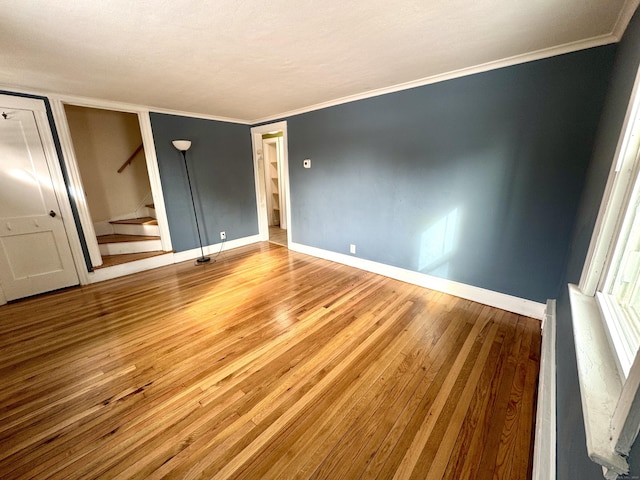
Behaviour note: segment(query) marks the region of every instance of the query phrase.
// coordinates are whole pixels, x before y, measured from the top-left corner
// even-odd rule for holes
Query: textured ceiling
[[[392,3],[387,0],[275,0],[268,2],[253,0],[110,0],[106,2],[79,0],[3,0],[0,9],[0,86],[102,99],[250,121],[271,117],[306,107],[567,44],[578,43],[569,49],[582,48],[586,39],[596,44],[613,42],[639,0],[398,0]]]

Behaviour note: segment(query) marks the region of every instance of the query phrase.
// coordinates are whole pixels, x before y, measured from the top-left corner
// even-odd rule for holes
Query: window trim
[[[617,478],[617,474],[626,474],[629,470],[627,460],[615,449],[615,445],[611,440],[611,422],[619,399],[622,395],[623,386],[620,378],[596,301],[595,297],[583,294],[576,285],[569,285],[579,383],[585,429],[587,451],[590,459],[603,467],[606,478]]]
[[[626,459],[640,428],[640,355],[636,354],[626,375],[616,350],[624,341],[616,337],[615,331],[609,332],[608,322],[617,322],[616,315],[609,317],[609,311],[614,309],[604,301],[600,304],[595,295],[604,288],[608,272],[612,267],[612,259],[623,227],[627,209],[640,168],[640,68],[637,73],[618,143],[580,280],[579,286],[569,285],[577,363],[588,452],[591,459],[603,466],[604,477],[614,479],[619,474],[628,474],[628,464]],[[625,331],[619,325],[611,330]],[[597,294],[601,298],[607,295]]]
[[[615,355],[616,365],[623,382],[627,379],[634,361],[635,355],[633,351],[633,343],[627,337],[629,328],[626,324],[626,318],[621,306],[616,301],[612,296],[597,290],[595,296],[600,311],[601,317],[604,323],[610,346],[616,353]]]
[[[580,279],[579,286],[584,294],[593,296],[597,290],[603,286],[604,278],[603,274],[608,268],[614,246],[618,239],[627,204],[629,200],[633,186],[633,180],[640,166],[636,164],[630,148],[633,135],[633,127],[638,118],[640,107],[640,69],[639,69],[623,124],[622,131],[607,182],[589,248]]]

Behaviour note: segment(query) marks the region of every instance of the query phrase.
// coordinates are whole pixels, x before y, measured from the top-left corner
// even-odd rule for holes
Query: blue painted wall
[[[573,226],[609,78],[615,47],[602,47],[484,73],[333,107],[288,118],[292,232],[294,242],[349,255],[349,244],[356,244],[359,257],[540,302],[559,296]],[[312,159],[312,169],[302,168],[304,158]]]
[[[633,85],[640,63],[640,13],[637,10],[617,48],[614,68],[592,158],[590,164],[574,232],[562,290],[557,307],[557,346],[556,350],[557,374],[557,468],[558,480],[591,479],[602,479],[602,470],[587,457],[585,436],[577,372],[570,307],[566,287],[566,283],[578,283],[597,216],[609,172],[614,156]],[[640,476],[640,447],[637,440],[630,457],[631,473]]]
[[[187,152],[187,157],[203,244],[207,245],[220,243],[220,231],[226,231],[227,241],[258,234],[258,226],[250,132],[250,126],[180,116],[152,113],[150,116],[172,243],[177,252],[199,247],[195,221],[182,155],[173,146],[171,142],[176,139],[190,139],[193,147]]]

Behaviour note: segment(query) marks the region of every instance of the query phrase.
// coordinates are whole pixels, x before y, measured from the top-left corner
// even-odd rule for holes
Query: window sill
[[[620,474],[627,474],[629,469],[626,458],[615,450],[611,432],[611,425],[623,388],[623,383],[618,371],[615,355],[610,346],[608,338],[595,297],[584,295],[576,285],[569,285],[569,289],[576,354],[588,454],[591,459],[602,466],[606,478],[615,479]]]

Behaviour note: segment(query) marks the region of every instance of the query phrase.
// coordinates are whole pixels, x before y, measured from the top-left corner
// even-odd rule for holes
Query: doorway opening
[[[91,227],[85,234],[87,243],[94,246],[92,258],[93,269],[110,267],[169,253],[163,247],[143,143],[138,114],[98,108],[65,104],[64,111],[88,210]]]
[[[269,229],[269,241],[280,245],[287,246],[287,236],[285,197],[281,175],[282,169],[283,141],[283,131],[278,132],[262,134],[262,147],[264,166],[268,225]]]
[[[259,233],[262,240],[288,247],[291,236],[290,227],[288,166],[286,121],[272,124],[251,128],[254,151],[254,168],[256,179],[256,196],[258,200]]]

